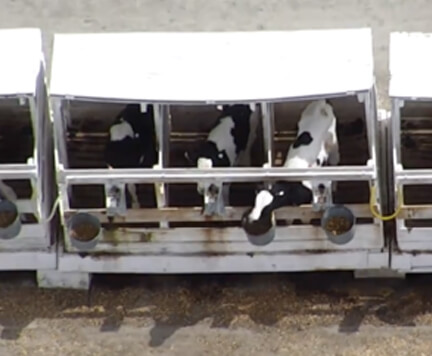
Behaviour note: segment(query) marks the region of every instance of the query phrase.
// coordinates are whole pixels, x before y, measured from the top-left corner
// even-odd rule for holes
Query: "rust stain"
[[[89,258],[95,260],[117,260],[123,255],[117,254],[110,254],[103,252],[94,252],[87,256]]]
[[[226,235],[225,230],[224,228],[208,228],[203,230],[204,238],[203,244],[204,250],[204,254],[208,256],[216,254],[225,253],[218,248],[214,248],[216,243],[220,246],[220,245],[224,246],[226,243],[224,237]]]
[[[144,233],[146,232],[139,234],[139,241],[142,242],[147,243],[151,242],[153,238],[153,233],[151,232]]]

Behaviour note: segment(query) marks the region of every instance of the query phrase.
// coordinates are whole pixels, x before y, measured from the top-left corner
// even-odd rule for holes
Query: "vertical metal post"
[[[53,122],[55,130],[55,146],[58,153],[58,163],[65,168],[69,168],[66,142],[67,138],[67,127],[64,120],[63,120],[62,99],[58,98],[52,99],[53,118]]]
[[[381,167],[378,167],[379,147],[377,145],[379,140],[378,127],[378,122],[376,102],[376,97],[375,86],[373,86],[367,95],[358,94],[359,102],[363,102],[364,106],[366,123],[368,145],[369,149],[370,157],[368,161],[368,165],[373,167],[376,179],[369,181],[370,190],[375,186],[377,195],[376,193],[377,202],[380,207],[381,214],[384,214],[383,207],[384,198],[380,178],[382,174]],[[374,224],[381,224],[380,220],[374,218]]]
[[[40,89],[38,84],[36,92],[36,97],[32,97],[28,98],[28,103],[30,111],[30,117],[32,125],[33,143],[34,144],[33,151],[33,157],[30,158],[36,166],[38,175],[38,179],[30,179],[31,188],[32,188],[31,198],[32,205],[35,210],[34,211],[38,216],[39,219],[45,217],[46,211],[45,207],[43,203],[46,198],[44,195],[43,185],[43,181],[45,178],[45,173],[43,169],[44,165],[44,155],[39,153],[43,152],[43,140],[47,139],[43,134],[43,124],[40,119],[43,105],[39,91]]]
[[[395,163],[397,165],[402,164],[401,155],[401,112],[400,114],[401,109],[404,105],[404,101],[399,99],[394,98],[396,99],[392,99],[391,111],[392,133],[393,143],[394,141],[393,150],[394,150],[393,154],[396,158]]]
[[[273,167],[274,139],[274,103],[261,102],[262,114],[262,121],[264,144],[264,148],[266,155],[266,164],[269,168]]]
[[[170,115],[168,106],[164,105],[154,104],[154,114],[156,135],[158,144],[158,164],[153,167],[161,169],[169,167],[169,143],[171,127],[170,122]],[[168,206],[168,192],[166,184],[162,183],[154,183],[155,188],[156,198],[158,208],[162,208]],[[160,228],[168,228],[170,224],[166,221],[160,221]]]
[[[399,167],[402,167],[401,142],[401,109],[404,105],[404,101],[400,99],[394,98],[391,102],[391,135],[389,135],[391,139],[391,157],[389,157],[389,162],[392,166],[392,175],[391,180],[389,183],[392,189],[389,199],[389,204],[393,213],[397,207],[397,204],[401,204],[404,202],[400,200],[399,202],[396,195],[399,188],[403,190],[403,184],[398,182],[397,175],[397,171]],[[399,219],[397,217],[396,225],[398,230],[405,227],[405,220]],[[402,200],[403,200],[403,194],[402,195]]]
[[[53,113],[53,124],[55,133],[54,136],[55,150],[56,170],[61,170],[65,168],[69,168],[66,140],[67,134],[67,128],[63,119],[62,100],[61,98],[54,98],[51,100]],[[64,182],[57,183],[60,196],[60,203],[59,205],[60,209],[61,223],[64,227],[64,231],[66,231],[66,222],[64,218],[64,211],[70,210],[69,195],[71,192],[71,188]]]

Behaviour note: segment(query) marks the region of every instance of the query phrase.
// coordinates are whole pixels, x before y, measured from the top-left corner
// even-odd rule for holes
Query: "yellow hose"
[[[375,210],[375,205],[376,191],[376,187],[372,186],[370,190],[370,199],[369,203],[371,212],[374,217],[381,220],[382,221],[388,221],[396,218],[399,214],[402,209],[402,202],[403,198],[402,193],[402,189],[398,189],[398,196],[399,204],[396,210],[393,214],[386,216],[381,215],[380,213]]]

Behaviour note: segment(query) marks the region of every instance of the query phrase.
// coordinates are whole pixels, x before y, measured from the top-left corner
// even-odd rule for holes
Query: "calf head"
[[[257,189],[254,207],[250,209],[246,215],[249,222],[257,221],[270,216],[272,211],[284,206],[297,206],[311,202],[313,198],[312,191],[299,182],[286,182],[280,181],[273,184],[269,190],[261,186]]]

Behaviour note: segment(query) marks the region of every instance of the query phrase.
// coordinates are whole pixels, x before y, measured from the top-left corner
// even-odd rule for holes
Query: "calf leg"
[[[134,184],[127,184],[127,188],[129,193],[131,197],[132,203],[131,205],[133,209],[137,209],[140,208],[140,204],[137,196],[136,189],[136,185]]]

